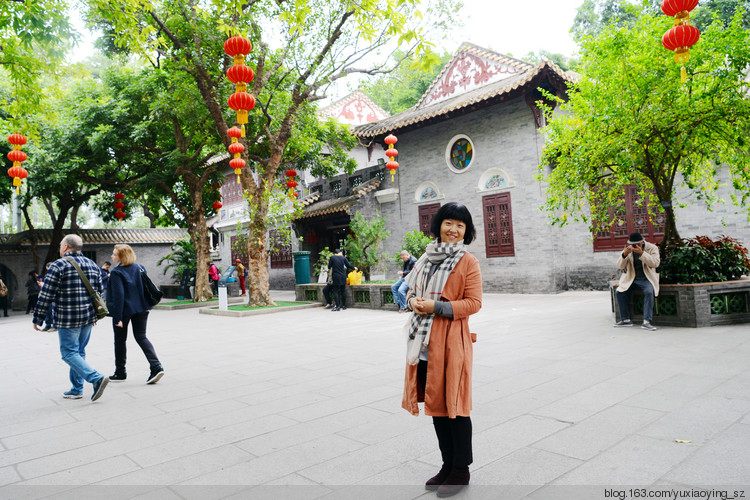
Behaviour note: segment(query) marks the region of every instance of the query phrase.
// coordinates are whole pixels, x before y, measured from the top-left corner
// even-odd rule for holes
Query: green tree
[[[298,130],[311,126],[309,121],[300,128],[302,117],[313,115],[311,104],[323,97],[330,84],[355,73],[375,75],[392,71],[395,62],[383,52],[404,46],[406,54],[417,53],[425,65],[435,64],[426,39],[431,28],[440,28],[460,5],[441,0],[432,0],[426,15],[418,11],[418,0],[396,0],[370,1],[340,0],[324,3],[301,0],[286,2],[274,0],[210,0],[203,2],[195,0],[89,0],[89,18],[113,34],[115,46],[140,55],[171,74],[170,78],[191,80],[190,103],[202,108],[207,120],[202,122],[207,148],[191,155],[193,161],[177,171],[180,180],[186,183],[194,166],[207,162],[204,152],[224,150],[231,142],[225,131],[234,123],[234,115],[227,110],[226,99],[233,89],[223,75],[232,62],[224,53],[222,46],[227,37],[239,33],[246,34],[256,47],[247,62],[255,68],[256,76],[249,89],[259,101],[248,123],[243,158],[251,162],[241,175],[242,187],[254,206],[248,230],[249,282],[249,303],[253,305],[273,305],[269,292],[267,237],[268,229],[265,191],[274,188],[280,180],[279,172],[297,155],[286,151],[294,142]],[[208,287],[205,270],[209,261],[196,241],[198,254],[197,296]],[[334,149],[340,149],[344,134],[340,127],[326,144]],[[317,162],[322,173],[332,173],[333,162]],[[204,221],[199,217],[187,222],[203,232]],[[202,213],[201,200],[195,199],[196,214]],[[181,124],[186,115],[179,115],[173,123]],[[369,65],[364,61],[378,61]]]
[[[398,264],[404,263],[400,256],[400,251],[405,250],[417,259],[424,254],[427,246],[433,239],[432,237],[425,235],[421,230],[414,230],[405,234],[402,246],[398,253],[395,254],[394,259]]]
[[[742,24],[745,29],[750,29],[750,1],[744,0],[703,0],[699,5],[691,14],[692,23],[702,31],[706,29],[716,18],[720,19],[723,24],[729,24],[739,8],[743,11]]]
[[[172,246],[172,252],[162,258],[157,262],[160,266],[165,262],[168,264],[163,268],[163,272],[166,276],[167,271],[172,270],[172,276],[175,281],[179,282],[184,271],[195,271],[197,262],[195,246],[190,238],[179,240]]]
[[[399,113],[414,106],[425,93],[446,64],[453,55],[445,51],[430,67],[424,68],[416,57],[407,58],[394,72],[369,81],[362,86],[361,90],[385,111],[392,115]],[[401,52],[396,57],[404,57]]]
[[[571,32],[578,41],[596,35],[607,27],[633,27],[642,12],[657,15],[660,11],[661,0],[644,0],[640,6],[627,0],[585,0],[578,9],[571,28]]]
[[[690,60],[685,65],[688,76],[686,83],[681,82],[679,66],[661,44],[661,36],[671,25],[670,18],[641,14],[632,27],[607,27],[596,36],[585,40],[582,51],[584,76],[569,92],[569,98],[554,114],[548,113],[549,124],[544,131],[548,139],[544,149],[540,178],[548,183],[545,206],[553,223],[564,224],[570,220],[589,221],[592,230],[612,226],[608,210],[617,206],[625,184],[636,184],[643,195],[650,193],[651,210],[658,211],[663,205],[666,216],[664,244],[678,240],[673,199],[674,190],[681,185],[709,206],[717,200],[718,169],[727,168],[734,189],[732,200],[747,210],[750,193],[750,144],[745,137],[750,124],[750,102],[747,98],[746,69],[750,63],[750,33],[742,28],[742,14],[738,11],[731,24],[713,23],[702,35],[699,43],[690,50]]]
[[[0,115],[0,132],[6,137],[8,129],[29,134],[33,132],[32,123],[27,118],[31,109],[39,108],[44,94],[42,87],[45,79],[55,79],[66,50],[78,38],[69,22],[67,15],[68,6],[66,0],[11,0],[0,2],[0,80],[4,74],[12,84],[12,93],[7,96],[0,96],[0,109],[5,110]]]
[[[350,223],[351,234],[349,234],[343,244],[348,260],[364,274],[365,279],[369,279],[372,268],[377,267],[384,263],[387,257],[383,248],[383,243],[390,234],[385,225],[385,218],[378,214],[369,221],[358,211]]]

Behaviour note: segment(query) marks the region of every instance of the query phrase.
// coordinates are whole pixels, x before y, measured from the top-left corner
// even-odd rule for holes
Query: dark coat
[[[130,317],[135,314],[147,311],[151,309],[145,299],[141,275],[141,267],[136,264],[125,266],[119,265],[110,271],[106,298],[109,311],[114,323],[117,323],[125,317]]]
[[[331,284],[339,286],[346,285],[347,269],[356,270],[343,255],[334,255],[329,258],[329,262],[328,266],[331,270]]]

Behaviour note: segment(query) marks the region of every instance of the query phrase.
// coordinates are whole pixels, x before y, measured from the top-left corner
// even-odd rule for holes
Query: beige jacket
[[[644,273],[654,289],[654,295],[658,297],[659,291],[659,275],[656,270],[660,264],[660,259],[659,250],[657,246],[646,241],[643,253],[639,258],[643,266]],[[617,263],[617,268],[627,271],[620,276],[618,291],[627,291],[635,279],[635,272],[633,260],[633,251],[624,259],[620,251]]]

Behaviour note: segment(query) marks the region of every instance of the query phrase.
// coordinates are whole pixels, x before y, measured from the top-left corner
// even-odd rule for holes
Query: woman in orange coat
[[[475,230],[470,213],[464,205],[451,202],[441,207],[432,220],[431,232],[438,237],[428,247],[407,278],[408,285],[407,306],[413,312],[409,319],[409,345],[402,407],[414,415],[419,415],[418,402],[424,402],[425,414],[432,416],[443,463],[440,472],[425,483],[428,490],[436,490],[439,497],[453,496],[469,483],[469,466],[472,462],[471,381],[473,354],[472,337],[468,324],[468,317],[481,309],[482,289],[481,275],[477,259],[466,251],[465,246],[475,239]]]

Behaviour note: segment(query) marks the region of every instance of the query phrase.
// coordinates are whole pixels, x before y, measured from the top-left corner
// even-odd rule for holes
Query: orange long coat
[[[476,257],[466,252],[447,279],[440,301],[450,301],[453,309],[453,320],[439,316],[435,316],[430,335],[425,394],[418,390],[417,375],[417,366],[406,365],[405,382],[402,407],[414,415],[419,415],[418,402],[425,402],[425,415],[443,417],[469,416],[472,408],[472,382],[473,346],[467,318],[480,310],[482,298],[482,283],[480,269]]]

